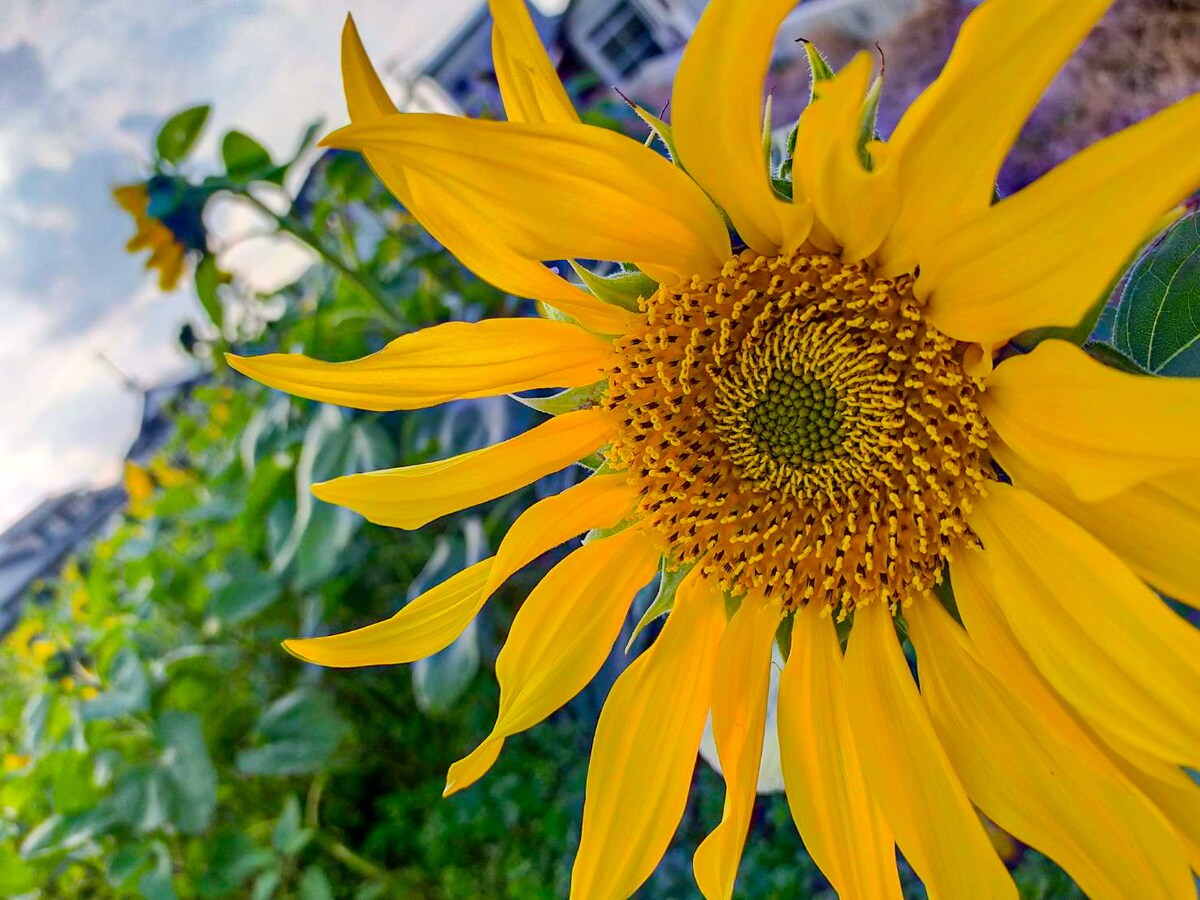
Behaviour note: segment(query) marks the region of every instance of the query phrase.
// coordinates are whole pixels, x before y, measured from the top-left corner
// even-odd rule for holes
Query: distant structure
[[[98,489],[81,489],[48,498],[0,535],[0,635],[7,633],[19,620],[23,598],[34,581],[54,574],[70,554],[98,535],[126,505],[127,497],[122,485],[118,484]],[[145,390],[126,382],[141,393],[143,401],[140,428],[125,458],[141,464],[147,462],[167,440],[173,428],[169,412],[171,404],[189,392],[201,380],[202,376],[171,385]]]
[[[551,18],[531,9],[538,32],[567,82],[575,76],[588,76],[593,83],[603,88],[616,87],[631,95],[644,91],[655,96],[668,90],[686,42],[699,21],[709,0],[571,0],[564,13]],[[502,107],[491,63],[490,45],[491,21],[486,5],[481,4],[476,13],[425,67],[419,75],[432,81],[461,112],[473,116],[499,117]],[[915,7],[917,0],[806,0],[785,20],[776,49],[777,58],[797,57],[801,52],[790,35],[803,36],[809,28],[828,28],[855,39],[871,41],[889,34]]]

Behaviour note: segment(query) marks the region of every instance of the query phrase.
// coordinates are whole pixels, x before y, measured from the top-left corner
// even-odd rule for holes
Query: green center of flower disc
[[[745,416],[758,448],[781,462],[797,466],[825,461],[837,452],[842,438],[845,407],[830,382],[807,372],[783,370],[775,373],[768,383],[763,397]]]

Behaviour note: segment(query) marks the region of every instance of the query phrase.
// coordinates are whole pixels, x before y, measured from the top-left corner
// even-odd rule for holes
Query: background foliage
[[[446,801],[440,798],[446,768],[489,730],[498,697],[489,669],[516,605],[549,559],[511,581],[458,643],[411,669],[322,671],[286,656],[279,640],[345,629],[384,617],[457,569],[492,552],[513,517],[537,495],[560,489],[577,476],[572,472],[410,534],[370,526],[350,512],[314,502],[307,486],[335,474],[427,461],[491,443],[529,426],[536,414],[511,400],[465,401],[435,410],[382,415],[351,412],[293,399],[233,376],[220,359],[224,349],[302,351],[331,361],[364,355],[400,332],[444,320],[532,312],[471,277],[398,208],[355,155],[326,154],[294,198],[282,192],[294,160],[278,164],[251,136],[234,130],[221,141],[222,172],[200,177],[188,157],[208,113],[198,106],[172,117],[157,136],[155,171],[147,177],[150,216],[188,230],[196,293],[209,321],[180,335],[210,373],[175,401],[175,436],[150,465],[129,470],[129,515],[29,597],[25,619],[0,650],[0,895],[131,897],[565,897],[578,832],[587,755],[598,707],[626,657],[616,653],[596,683],[549,722],[514,740],[483,783]],[[1172,374],[1198,360],[1195,216],[1176,224],[1127,277],[1093,337],[1132,366]],[[218,193],[255,206],[282,231],[314,248],[323,261],[275,296],[248,296],[222,273],[202,230],[203,208]],[[805,855],[781,795],[760,801],[738,884],[747,897],[823,896],[829,888]],[[720,780],[701,763],[687,814],[672,849],[643,894],[656,897],[694,897],[690,853],[721,815]],[[1052,863],[996,834],[1026,897],[1078,896]],[[1144,324],[1165,270],[1191,272],[1168,281],[1186,300],[1171,299],[1166,329],[1149,338]],[[316,125],[301,140],[297,158],[310,147]]]

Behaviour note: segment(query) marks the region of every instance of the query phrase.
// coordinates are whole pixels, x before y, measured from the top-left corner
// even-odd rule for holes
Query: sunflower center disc
[[[973,539],[965,518],[985,483],[988,428],[978,404],[980,385],[962,370],[962,346],[924,320],[909,277],[879,278],[863,263],[845,265],[830,255],[794,253],[768,259],[747,252],[728,262],[719,277],[661,290],[644,303],[641,324],[619,340],[606,405],[621,415],[622,427],[608,454],[612,466],[626,469],[640,489],[640,512],[661,531],[679,561],[700,564],[736,595],[757,589],[793,608],[814,598],[839,615],[874,599],[893,604],[938,582],[954,542]]]
[[[758,450],[779,461],[798,466],[806,462],[821,462],[834,454],[841,440],[844,405],[832,384],[805,371],[797,364],[795,368],[784,368],[772,375],[757,403],[746,412],[745,418]]]

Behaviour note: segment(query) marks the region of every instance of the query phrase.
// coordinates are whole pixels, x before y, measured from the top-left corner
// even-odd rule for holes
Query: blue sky
[[[188,290],[164,298],[123,248],[131,224],[109,199],[110,186],[136,178],[157,125],[167,114],[189,103],[212,101],[215,113],[197,159],[213,155],[216,137],[231,127],[241,127],[281,154],[293,146],[304,124],[322,115],[332,127],[345,119],[339,85],[338,38],[344,13],[352,10],[372,54],[394,72],[410,71],[435,50],[483,0],[256,0],[49,0],[12,0],[0,5],[0,323],[0,529],[50,492],[116,479],[122,455],[136,428],[139,402],[119,384],[101,354],[141,382],[154,383],[184,374],[188,362],[175,347],[179,325],[192,313]],[[305,265],[304,255],[275,240],[242,243],[226,262],[258,288],[282,282]],[[252,225],[226,209],[217,230],[227,234]]]

